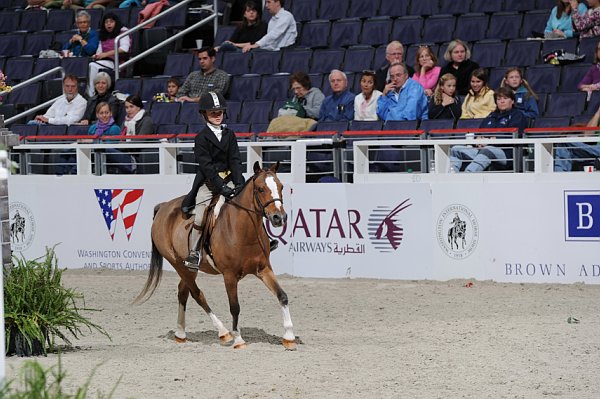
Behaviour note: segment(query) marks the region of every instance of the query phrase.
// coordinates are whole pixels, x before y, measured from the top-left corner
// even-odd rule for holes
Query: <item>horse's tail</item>
[[[155,244],[153,239],[151,237],[152,246],[152,250],[149,274],[146,282],[142,290],[134,300],[133,304],[140,304],[145,302],[153,295],[161,280],[163,269],[162,270],[163,262],[163,258]],[[154,215],[155,217],[160,206],[160,204],[154,208]]]

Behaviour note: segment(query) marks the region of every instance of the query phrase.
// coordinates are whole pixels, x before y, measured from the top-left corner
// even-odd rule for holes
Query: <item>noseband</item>
[[[258,175],[254,175],[251,180],[254,186],[253,189],[253,193],[254,199],[260,210],[258,211],[244,207],[236,201],[235,203],[232,199],[227,201],[237,207],[245,210],[251,212],[255,213],[263,217],[267,217],[265,212],[265,208],[271,204],[278,201],[283,205],[283,200],[280,198],[273,198],[265,203],[263,204],[259,198],[257,189],[255,183],[255,181]]]

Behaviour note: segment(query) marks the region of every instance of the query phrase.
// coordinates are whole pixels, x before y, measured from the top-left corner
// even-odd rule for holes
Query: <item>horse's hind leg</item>
[[[228,297],[230,308],[230,312],[232,316],[232,332],[234,340],[233,345],[234,349],[242,349],[247,347],[246,343],[241,336],[238,326],[239,317],[240,309],[237,290],[238,284],[238,279],[236,275],[229,273],[224,275],[224,279],[226,290]]]
[[[284,331],[282,343],[287,350],[296,350],[296,345],[295,336],[293,332],[293,325],[288,306],[288,299],[287,295],[280,286],[271,268],[265,268],[263,272],[257,276],[269,289],[277,298],[280,304],[282,310]]]
[[[175,332],[175,341],[179,343],[186,342],[185,319],[186,307],[187,301],[189,297],[190,291],[187,285],[181,280],[178,286],[178,300],[179,304],[178,307],[177,328]]]

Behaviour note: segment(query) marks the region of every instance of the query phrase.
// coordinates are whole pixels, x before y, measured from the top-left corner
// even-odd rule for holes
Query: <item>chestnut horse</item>
[[[234,348],[243,348],[247,345],[241,336],[238,326],[240,307],[238,300],[238,282],[249,273],[259,278],[278,299],[282,310],[284,331],[282,343],[287,350],[297,349],[288,304],[288,298],[278,283],[269,260],[270,251],[269,238],[263,225],[264,216],[276,227],[282,226],[287,219],[282,200],[282,185],[276,174],[279,164],[274,165],[269,169],[261,169],[257,161],[254,165],[254,174],[235,198],[224,203],[224,197],[220,197],[214,209],[210,208],[205,217],[204,237],[209,236],[207,244],[202,238],[200,271],[210,274],[223,274],[233,322],[231,334],[212,311],[204,295],[195,282],[198,272],[185,267],[184,262],[190,251],[188,240],[194,217],[187,217],[180,209],[183,196],[156,206],[151,232],[152,252],[149,275],[144,287],[134,302],[143,302],[151,296],[161,280],[163,257],[173,266],[181,279],[178,286],[178,315],[175,339],[179,342],[186,342],[185,321],[186,304],[190,294],[209,316],[218,332],[221,344],[226,345],[233,344]]]

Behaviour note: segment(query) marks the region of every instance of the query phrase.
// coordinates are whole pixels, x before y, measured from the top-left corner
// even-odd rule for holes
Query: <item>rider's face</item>
[[[221,125],[223,121],[224,116],[224,112],[221,110],[210,110],[212,111],[207,111],[207,118],[208,122],[214,125]]]

